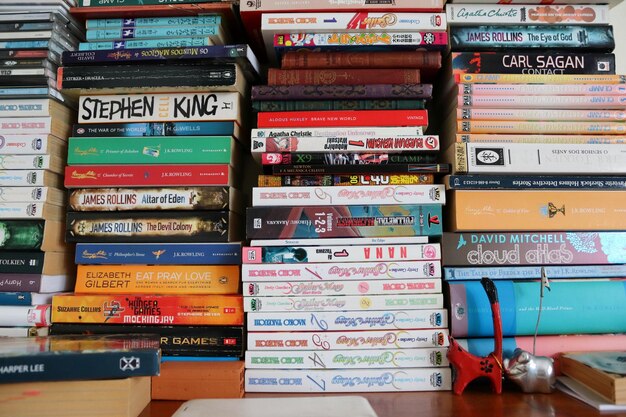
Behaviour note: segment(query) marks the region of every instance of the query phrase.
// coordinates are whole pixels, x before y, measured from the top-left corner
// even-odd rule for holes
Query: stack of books
[[[440,107],[449,110],[447,135],[441,139],[454,174],[446,177],[450,201],[443,243],[444,278],[449,282],[452,336],[467,340],[470,350],[483,356],[493,349],[491,320],[488,300],[478,281],[483,275],[496,280],[502,312],[506,356],[517,346],[540,355],[553,356],[563,350],[616,349],[626,348],[626,337],[611,335],[626,329],[624,286],[626,255],[626,218],[623,211],[626,206],[626,112],[626,77],[615,74],[614,39],[608,20],[609,6],[600,4],[549,5],[452,3],[446,6],[452,49],[450,71],[454,80]],[[542,281],[542,267],[550,283]]]
[[[60,62],[61,52],[75,50],[85,33],[69,14],[68,9],[74,2],[58,0],[43,6],[34,2],[2,3],[0,9],[0,235],[0,336],[25,336],[35,334],[45,334],[50,323],[50,305],[53,294],[71,290],[74,284],[75,267],[72,261],[73,247],[63,243],[64,221],[66,198],[62,182],[70,127],[75,117],[75,103],[65,97],[56,90],[56,70]]]

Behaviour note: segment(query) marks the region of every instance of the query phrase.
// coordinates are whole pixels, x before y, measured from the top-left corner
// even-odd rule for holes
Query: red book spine
[[[332,127],[354,127],[359,126],[363,127],[372,126],[384,127],[388,126],[392,127],[407,126],[428,126],[428,115],[427,110],[373,110],[353,111],[347,110],[345,111],[317,111],[303,112],[299,111],[289,112],[259,112],[257,118],[257,128],[299,127],[317,127],[321,126]]]
[[[115,186],[191,186],[195,185],[216,186],[230,186],[229,165],[225,164],[206,164],[204,165],[163,165],[159,166],[143,165],[113,165],[91,166],[68,166],[65,170],[65,188],[81,188]]]
[[[368,69],[332,69],[328,70],[320,69],[284,69],[270,68],[268,71],[268,85],[274,86],[309,85],[348,85],[371,84],[416,84],[420,83],[420,69],[379,69],[375,71]]]
[[[286,53],[282,56],[281,69],[310,68],[319,68],[323,69],[330,68],[426,68],[437,69],[441,67],[441,53],[438,51],[412,51],[366,52],[322,52],[300,51],[291,51]]]

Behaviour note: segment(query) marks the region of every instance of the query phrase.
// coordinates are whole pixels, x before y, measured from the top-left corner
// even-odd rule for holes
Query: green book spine
[[[125,138],[121,140],[114,138],[69,138],[68,155],[67,165],[104,164],[193,164],[197,163],[208,164],[230,164],[232,155],[233,138],[229,136],[210,136],[188,137],[183,136],[179,137],[147,137]]]
[[[5,220],[0,220],[0,249],[5,250],[32,250],[39,249],[43,241],[44,229],[44,221],[34,220],[23,220],[19,221]]]
[[[252,106],[255,111],[271,112],[274,111],[306,111],[347,110],[396,110],[425,109],[425,100],[331,100],[327,101],[307,100],[301,100],[299,101],[253,101]]]

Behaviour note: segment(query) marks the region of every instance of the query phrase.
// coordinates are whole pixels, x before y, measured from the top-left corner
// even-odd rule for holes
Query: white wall
[[[616,73],[626,75],[626,1],[622,1],[611,9],[610,21],[613,26],[616,45],[614,52],[616,56]]]

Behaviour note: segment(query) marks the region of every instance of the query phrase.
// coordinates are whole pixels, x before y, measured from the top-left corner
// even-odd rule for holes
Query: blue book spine
[[[194,26],[178,27],[157,27],[135,28],[107,29],[103,29],[87,30],[86,35],[87,41],[106,40],[130,39],[141,38],[150,39],[161,38],[184,37],[215,36],[219,35],[220,31],[220,26]]]
[[[32,87],[30,88],[0,88],[0,96],[23,95],[48,95],[51,91],[45,87],[38,88],[40,87]]]
[[[551,281],[549,291],[544,291],[538,335],[562,334],[622,333],[626,327],[626,280],[597,280],[561,281]],[[455,337],[486,337],[493,336],[493,328],[490,304],[480,281],[464,281],[462,282],[449,282],[449,298],[452,309],[450,316],[451,335]],[[539,309],[541,281],[507,281],[495,281],[498,293],[504,336],[534,335]]]
[[[29,306],[32,305],[32,297],[30,292],[0,292],[0,305],[18,305],[20,306],[25,305]]]
[[[611,190],[609,189],[622,190],[626,188],[626,177],[612,176],[521,176],[517,175],[513,176],[499,175],[450,175],[448,179],[448,187],[451,189],[509,189],[513,190],[518,189],[571,189],[575,190],[588,189],[597,190],[602,189]]]
[[[169,243],[157,244],[128,244],[106,243],[79,243],[76,247],[76,254],[75,258],[76,264],[149,264],[170,265],[174,264],[193,265],[213,264],[224,265],[241,264],[241,243],[207,244],[188,244],[184,243],[178,244]]]
[[[50,42],[47,40],[34,40],[30,41],[8,41],[0,42],[0,49],[44,49],[50,47]]]
[[[85,42],[79,44],[79,51],[113,50],[117,50],[145,48],[181,47],[204,46],[212,46],[212,41],[207,37],[192,37],[188,38],[162,39],[133,40],[129,41],[119,40],[121,41],[107,42]]]
[[[210,16],[184,17],[165,17],[143,18],[106,19],[87,19],[85,28],[90,29],[132,28],[147,26],[171,26],[204,25],[221,25],[221,16],[217,15],[208,15]]]
[[[449,281],[458,280],[479,280],[483,277],[487,277],[491,279],[502,279],[506,280],[515,279],[541,279],[541,267],[529,266],[514,266],[512,267],[444,267],[444,278]],[[609,278],[626,277],[626,265],[621,264],[619,265],[591,265],[569,266],[544,266],[546,275],[549,279],[584,278]]]
[[[80,124],[74,125],[72,137],[127,137],[150,136],[236,136],[237,131],[235,122],[217,122],[170,122],[107,124]]]

